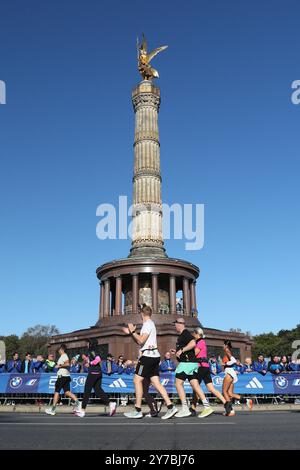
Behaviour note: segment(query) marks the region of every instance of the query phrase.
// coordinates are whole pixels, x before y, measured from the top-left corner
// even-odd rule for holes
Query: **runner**
[[[232,407],[232,403],[235,398],[242,404],[246,404],[251,411],[253,407],[253,400],[249,399],[246,399],[239,394],[234,393],[234,384],[238,382],[238,377],[236,372],[232,366],[236,363],[236,359],[232,356],[232,346],[231,341],[225,340],[223,350],[224,348],[225,355],[223,359],[223,363],[225,375],[223,382],[222,393],[226,400],[231,406],[227,405],[225,415],[228,416],[234,416],[235,412]]]
[[[199,327],[193,330],[193,335],[196,341],[195,354],[199,364],[199,367],[197,372],[197,376],[200,386],[203,381],[206,386],[207,390],[218,398],[224,405],[226,414],[231,411],[231,406],[230,402],[226,402],[226,400],[220,392],[216,390],[213,384],[210,372],[209,364],[207,356],[207,348],[205,340],[204,341],[205,336],[202,328]],[[193,396],[192,405],[190,409],[192,415],[196,415],[196,408],[198,401],[198,396],[194,391]]]
[[[82,418],[85,416],[85,412],[91,393],[93,388],[96,396],[102,400],[105,406],[109,406],[109,416],[113,416],[116,411],[116,402],[110,401],[107,395],[104,391],[101,386],[102,381],[101,360],[100,356],[93,351],[89,351],[88,353],[84,355],[84,356],[89,358],[89,362],[88,375],[85,383],[83,399],[81,405],[81,409],[77,409],[75,412],[75,415]]]
[[[70,361],[68,356],[66,353],[66,347],[63,343],[59,348],[58,352],[60,356],[56,365],[57,371],[57,379],[55,385],[55,391],[53,401],[53,405],[45,409],[46,414],[54,416],[56,413],[56,407],[58,402],[60,398],[60,393],[62,389],[65,396],[72,399],[75,404],[75,408],[74,411],[80,409],[80,403],[77,398],[70,390],[71,381],[70,372]]]
[[[175,415],[178,411],[176,407],[172,405],[171,401],[164,387],[160,382],[159,377],[159,372],[160,354],[157,347],[157,341],[156,328],[154,323],[151,319],[152,313],[151,307],[147,306],[142,308],[141,313],[143,324],[140,334],[136,334],[136,326],[130,324],[122,330],[127,334],[131,335],[133,339],[140,347],[140,357],[136,369],[134,380],[136,400],[135,411],[128,413],[124,413],[125,417],[138,419],[143,417],[141,409],[143,393],[143,381],[146,379],[150,379],[151,383],[163,398],[168,408],[167,412],[161,419],[168,419]]]
[[[204,418],[212,414],[214,410],[210,406],[199,384],[198,377],[198,359],[196,358],[195,351],[196,341],[190,332],[186,329],[184,317],[179,317],[174,323],[177,331],[179,334],[176,346],[176,350],[171,350],[171,354],[176,354],[179,364],[176,369],[175,374],[176,380],[175,382],[177,391],[182,404],[181,410],[177,413],[176,417],[186,417],[192,414],[188,407],[185,390],[184,389],[184,383],[187,378],[193,390],[201,400],[205,409],[199,414],[199,418]]]

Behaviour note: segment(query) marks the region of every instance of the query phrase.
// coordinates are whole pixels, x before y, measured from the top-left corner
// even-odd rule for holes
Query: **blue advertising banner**
[[[300,374],[294,373],[292,374],[281,374],[276,376],[272,374],[272,378],[274,385],[274,389],[275,393],[281,394],[300,395]]]
[[[264,376],[256,373],[238,375],[238,381],[235,386],[236,393],[259,395],[260,394],[287,394],[300,395],[300,373],[283,374],[276,376],[269,373]],[[0,394],[9,394],[53,394],[56,380],[56,374],[12,374],[0,373]],[[121,374],[114,374],[110,376],[103,375],[102,384],[103,389],[108,393],[115,393],[130,394],[134,393],[133,375]],[[78,394],[83,393],[87,374],[71,374],[72,382],[72,391]],[[174,373],[161,373],[160,380],[170,394],[176,394],[175,381],[175,377]],[[224,375],[223,373],[213,377],[213,385],[221,392]],[[185,382],[185,388],[187,393],[192,393],[192,390],[188,382]],[[203,391],[207,393],[206,385],[202,384]],[[150,388],[150,393],[156,393],[152,386]]]

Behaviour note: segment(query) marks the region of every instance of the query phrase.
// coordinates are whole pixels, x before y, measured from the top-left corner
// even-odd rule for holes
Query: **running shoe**
[[[198,418],[205,418],[212,414],[213,412],[214,414],[214,410],[210,407],[205,407],[202,412],[198,415]]]
[[[178,411],[178,410],[174,405],[172,408],[167,410],[166,414],[161,417],[162,420],[165,420],[173,417]]]
[[[76,414],[77,411],[81,411],[82,403],[80,402],[79,401],[78,405],[74,404],[73,409],[73,414]]]
[[[74,415],[81,418],[85,417],[85,411],[83,410],[75,410]]]
[[[191,416],[191,412],[187,406],[183,406],[179,412],[177,413],[175,417],[177,418],[181,418]]]
[[[143,415],[141,411],[139,412],[135,410],[132,412],[124,413],[124,415],[126,418],[135,419],[139,419],[143,418]]]
[[[232,409],[232,403],[230,402],[226,402],[224,405],[225,411],[224,416],[229,415]]]
[[[159,413],[152,413],[154,414],[149,413],[145,415],[145,418],[154,418],[158,417]]]
[[[117,403],[115,402],[110,402],[109,405],[109,416],[112,417],[116,412],[117,407]]]
[[[56,411],[51,407],[49,407],[45,409],[45,413],[49,415],[55,416],[56,415]]]
[[[250,411],[251,410],[253,409],[253,400],[251,399],[247,399],[246,402],[246,404]]]

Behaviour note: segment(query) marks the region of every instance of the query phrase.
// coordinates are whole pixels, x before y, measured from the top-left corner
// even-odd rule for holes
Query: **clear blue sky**
[[[99,241],[96,237],[96,206],[103,202],[117,203],[119,194],[131,196],[134,118],[131,101],[131,89],[140,80],[136,68],[135,36],[145,30],[150,47],[168,43],[169,48],[152,62],[159,69],[162,100],[160,116],[161,156],[164,202],[205,203],[205,247],[199,252],[185,252],[183,240],[169,241],[166,246],[169,255],[190,260],[202,269],[197,292],[200,318],[204,325],[224,329],[236,327],[256,333],[294,327],[299,321],[299,287],[300,283],[299,154],[300,107],[291,104],[291,83],[300,78],[300,5],[298,1],[260,0],[245,2],[238,0],[140,1],[16,0],[0,4],[0,79],[7,83],[7,104],[0,107],[0,222],[0,296],[1,334],[21,333],[35,323],[56,324],[62,332],[90,326],[97,321],[99,296],[95,268],[102,263],[129,254],[130,241]]]

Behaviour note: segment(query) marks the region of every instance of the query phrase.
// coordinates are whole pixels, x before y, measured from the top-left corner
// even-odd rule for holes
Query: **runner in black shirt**
[[[196,342],[192,334],[185,328],[185,320],[183,317],[179,317],[174,323],[177,331],[179,334],[176,346],[176,350],[171,350],[171,353],[176,354],[179,364],[175,372],[176,382],[175,382],[177,391],[182,404],[182,409],[177,413],[176,417],[183,417],[190,416],[191,413],[187,404],[186,395],[184,388],[184,383],[186,379],[188,379],[192,388],[201,400],[205,408],[199,416],[199,417],[203,418],[213,413],[213,409],[209,405],[209,403],[204,394],[199,384],[198,377],[198,369],[199,365],[195,353]]]

